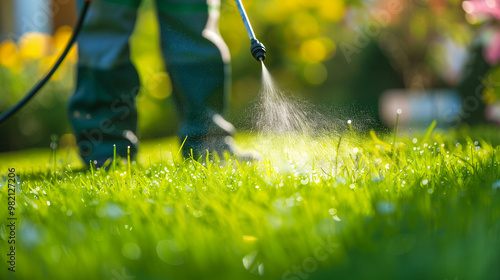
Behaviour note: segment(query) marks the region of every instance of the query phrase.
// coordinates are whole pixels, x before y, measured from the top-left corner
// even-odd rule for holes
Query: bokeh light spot
[[[328,74],[327,71],[326,67],[321,63],[310,63],[305,66],[303,71],[304,75],[305,78],[307,82],[313,85],[318,85],[323,83],[326,79]]]
[[[13,41],[9,40],[6,40],[1,43],[0,44],[0,65],[8,68],[17,73],[19,72],[22,65],[22,61],[19,54],[17,47]]]
[[[48,55],[50,52],[52,39],[50,35],[34,32],[29,32],[24,34],[21,38],[19,42],[20,53],[23,58],[28,59],[38,59]]]
[[[141,256],[141,250],[139,246],[136,243],[130,242],[126,243],[122,246],[122,252],[124,256],[125,257],[132,260],[138,260]]]
[[[313,40],[309,40],[302,43],[301,48],[300,46],[301,57],[303,61],[311,63],[321,62],[322,61],[326,58],[327,52],[326,48],[320,39],[314,39]]]
[[[170,79],[167,73],[165,72],[157,72],[150,76],[148,80],[148,88],[151,95],[153,97],[157,99],[164,99],[170,96],[172,91],[172,87]]]

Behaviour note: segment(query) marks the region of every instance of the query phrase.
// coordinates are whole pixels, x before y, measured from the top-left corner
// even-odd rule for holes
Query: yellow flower
[[[20,40],[19,45],[21,57],[28,60],[31,59],[39,59],[46,56],[50,53],[52,45],[51,44],[51,37],[50,35],[34,32],[28,32],[23,35]]]
[[[22,68],[22,60],[18,51],[17,47],[13,41],[9,40],[6,40],[1,43],[0,44],[0,65],[8,68],[12,71],[16,73],[20,72]]]
[[[341,0],[321,0],[318,4],[319,12],[322,17],[328,20],[335,22],[340,20],[344,17],[345,13],[345,2]]]

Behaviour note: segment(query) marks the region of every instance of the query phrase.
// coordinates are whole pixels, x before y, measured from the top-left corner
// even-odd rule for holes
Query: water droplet
[[[162,240],[158,242],[156,250],[157,252],[158,257],[164,262],[171,265],[177,265],[175,266],[181,265],[184,263],[184,259],[182,257],[180,253],[182,250],[177,243],[173,240]]]
[[[495,189],[500,189],[500,180],[492,184],[492,188]]]
[[[262,263],[260,263],[258,267],[258,272],[261,277],[264,273],[264,264]]]
[[[163,210],[167,215],[171,215],[174,214],[174,208],[172,206],[168,205],[164,207]]]
[[[110,219],[115,220],[120,219],[124,214],[124,212],[120,206],[114,203],[110,202],[104,206],[98,209],[96,214],[100,217],[106,217]]]
[[[125,243],[122,247],[122,253],[124,256],[125,257],[132,260],[136,260],[140,258],[141,256],[141,250],[139,246],[135,243],[131,242],[127,242],[129,243]]]
[[[426,179],[425,178],[422,182],[423,185],[427,185],[428,184],[428,180]]]
[[[346,180],[344,178],[340,177],[336,177],[336,179],[335,179],[338,184],[345,184],[346,182]]]
[[[412,141],[415,145],[418,141],[417,138],[413,138]]]
[[[396,111],[399,116],[402,112],[402,110],[401,109],[397,109],[397,111]]]
[[[253,252],[243,257],[242,261],[245,268],[245,269],[249,270],[254,262],[257,255],[258,251],[253,251]]]
[[[394,213],[395,209],[395,207],[393,203],[392,202],[382,201],[377,204],[377,210],[379,213],[388,215]]]
[[[196,211],[194,211],[193,214],[194,217],[199,218],[203,215],[202,211],[200,210]]]

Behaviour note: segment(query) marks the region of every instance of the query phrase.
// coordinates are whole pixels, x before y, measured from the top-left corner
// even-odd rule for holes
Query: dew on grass
[[[423,185],[427,185],[428,184],[428,180],[426,179],[425,178],[422,182]]]

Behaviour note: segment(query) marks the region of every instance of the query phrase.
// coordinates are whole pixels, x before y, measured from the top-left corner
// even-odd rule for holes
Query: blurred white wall
[[[13,10],[15,26],[15,32],[18,37],[23,33],[33,31],[46,33],[50,33],[52,30],[52,9],[51,0],[15,0]]]

